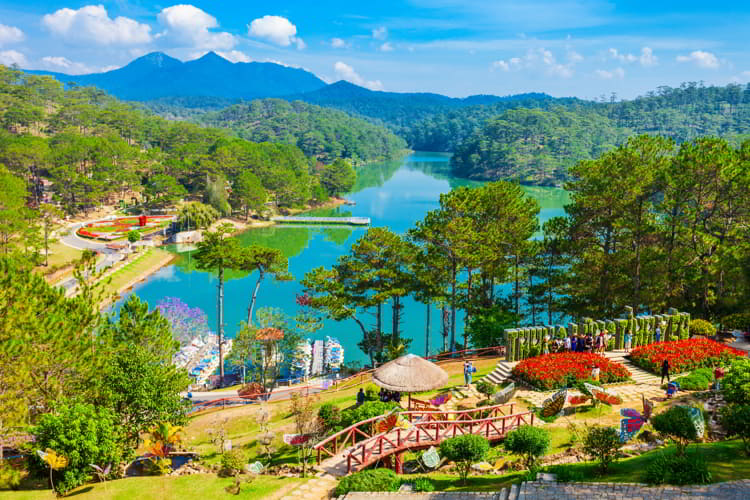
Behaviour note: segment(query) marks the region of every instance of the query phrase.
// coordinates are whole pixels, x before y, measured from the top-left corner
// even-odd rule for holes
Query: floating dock
[[[274,222],[283,223],[312,224],[338,224],[363,226],[370,225],[371,221],[370,217],[316,217],[294,216],[279,216],[271,218]]]

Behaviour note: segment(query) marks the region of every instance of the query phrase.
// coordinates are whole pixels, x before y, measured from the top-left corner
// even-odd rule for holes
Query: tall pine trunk
[[[264,271],[261,269],[259,269],[259,277],[256,283],[251,299],[248,309],[247,325],[250,326],[252,323],[252,319],[254,308],[256,301],[259,288],[264,277]]]
[[[425,357],[429,356],[430,340],[430,313],[431,307],[429,301],[426,304],[426,316],[425,339]]]
[[[223,335],[224,317],[224,271],[223,267],[219,267],[218,272],[219,277],[218,292],[218,302],[217,306],[218,310],[218,322],[217,326],[219,341],[219,351],[220,373],[220,385],[223,386],[224,380],[224,340]]]

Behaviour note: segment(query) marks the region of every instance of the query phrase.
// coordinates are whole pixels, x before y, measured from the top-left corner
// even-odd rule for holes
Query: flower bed
[[[597,366],[600,370],[600,382],[605,383],[621,382],[628,379],[631,374],[623,365],[613,362],[602,356],[591,353],[566,353],[549,354],[525,359],[517,364],[512,371],[513,376],[541,390],[548,390],[561,388],[574,381],[584,381],[590,378],[593,367]]]
[[[653,373],[660,373],[663,360],[667,359],[672,373],[686,372],[701,367],[710,367],[717,363],[727,363],[733,358],[746,356],[746,352],[703,338],[697,338],[659,343],[636,348],[630,353],[631,361],[636,365]]]
[[[112,240],[121,238],[127,235],[128,232],[135,230],[143,232],[151,231],[165,226],[169,221],[175,218],[172,216],[167,215],[165,216],[145,216],[145,225],[141,227],[139,217],[126,217],[109,220],[102,220],[89,223],[77,230],[77,235],[86,238],[93,239]]]

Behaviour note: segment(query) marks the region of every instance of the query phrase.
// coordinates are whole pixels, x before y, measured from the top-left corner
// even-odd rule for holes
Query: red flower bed
[[[512,370],[513,376],[528,383],[537,388],[544,390],[556,389],[564,387],[574,379],[578,381],[584,381],[590,378],[593,367],[597,366],[600,370],[600,382],[605,383],[621,382],[628,379],[632,374],[622,365],[611,361],[604,357],[593,353],[555,353],[526,359],[518,363]]]
[[[690,371],[700,367],[710,367],[717,363],[726,363],[736,357],[746,357],[746,352],[703,338],[697,338],[651,344],[633,349],[630,356],[633,363],[644,369],[658,374],[661,370],[661,366],[664,359],[668,360],[671,372],[676,373]]]

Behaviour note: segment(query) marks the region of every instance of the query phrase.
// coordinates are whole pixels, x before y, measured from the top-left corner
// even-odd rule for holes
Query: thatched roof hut
[[[414,354],[408,354],[382,365],[373,372],[373,382],[377,385],[388,390],[408,393],[427,391],[441,387],[447,382],[449,375],[437,365]]]

